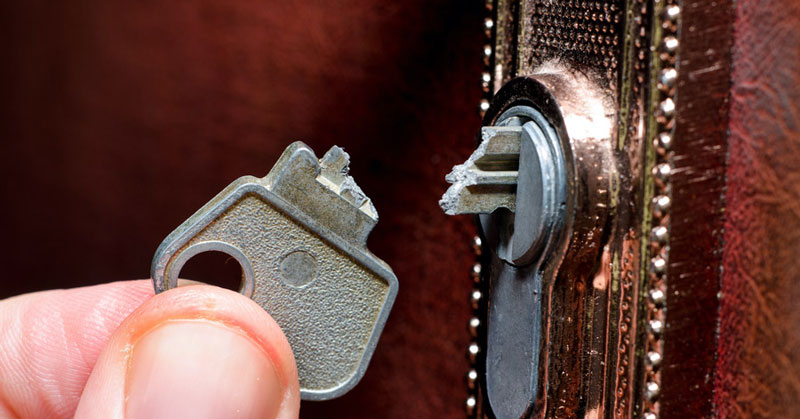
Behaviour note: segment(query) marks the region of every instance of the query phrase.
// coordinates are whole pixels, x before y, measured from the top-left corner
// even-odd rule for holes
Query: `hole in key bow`
[[[244,273],[241,265],[233,256],[221,251],[207,251],[196,254],[188,260],[182,268],[179,274],[179,286],[190,285],[194,283],[201,283],[213,285],[235,291],[240,292],[244,282]]]

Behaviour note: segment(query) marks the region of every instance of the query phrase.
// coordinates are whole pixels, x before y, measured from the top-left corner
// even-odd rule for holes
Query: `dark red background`
[[[354,391],[335,401],[302,405],[305,417],[462,417],[465,388],[469,276],[473,227],[468,219],[447,218],[436,204],[446,186],[443,174],[469,154],[480,122],[476,109],[480,92],[483,5],[479,2],[447,1],[375,2],[367,0],[327,1],[127,1],[114,0],[28,1],[0,5],[0,141],[0,229],[2,233],[0,298],[25,292],[147,277],[153,253],[163,237],[231,181],[245,173],[263,177],[289,142],[303,139],[320,155],[334,143],[352,153],[351,173],[377,206],[381,218],[368,246],[394,268],[402,288],[366,378]]]

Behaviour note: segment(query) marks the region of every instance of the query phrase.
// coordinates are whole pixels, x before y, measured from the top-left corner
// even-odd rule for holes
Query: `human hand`
[[[0,417],[157,418],[296,418],[299,412],[300,396],[296,365],[289,344],[276,322],[253,301],[235,292],[206,285],[185,286],[154,296],[151,281],[139,280],[66,290],[47,291],[23,295],[0,301]]]

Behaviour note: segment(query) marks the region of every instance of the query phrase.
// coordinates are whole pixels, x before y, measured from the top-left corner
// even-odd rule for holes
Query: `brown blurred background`
[[[320,155],[337,143],[352,155],[351,173],[375,203],[381,218],[368,247],[393,267],[401,283],[399,296],[367,375],[354,391],[335,401],[303,404],[303,417],[461,417],[466,390],[462,378],[466,370],[469,269],[474,259],[469,243],[474,231],[469,219],[447,218],[436,204],[445,187],[444,173],[468,155],[480,122],[476,110],[480,92],[483,6],[481,2],[445,1],[376,2],[367,0],[323,1],[140,1],[98,0],[48,1],[31,0],[0,5],[0,41],[3,53],[0,75],[0,166],[1,184],[0,229],[2,233],[0,298],[43,289],[71,287],[147,277],[153,253],[163,237],[236,177],[246,174],[264,176],[289,142],[303,139]],[[212,283],[231,268],[213,263],[195,268],[195,274]]]

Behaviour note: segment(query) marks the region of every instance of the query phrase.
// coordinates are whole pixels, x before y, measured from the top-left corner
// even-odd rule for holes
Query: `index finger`
[[[86,382],[100,353],[111,335],[125,318],[154,294],[151,280],[138,280],[112,283],[75,289],[46,291],[22,295],[0,301],[0,393],[0,417],[72,417]]]

